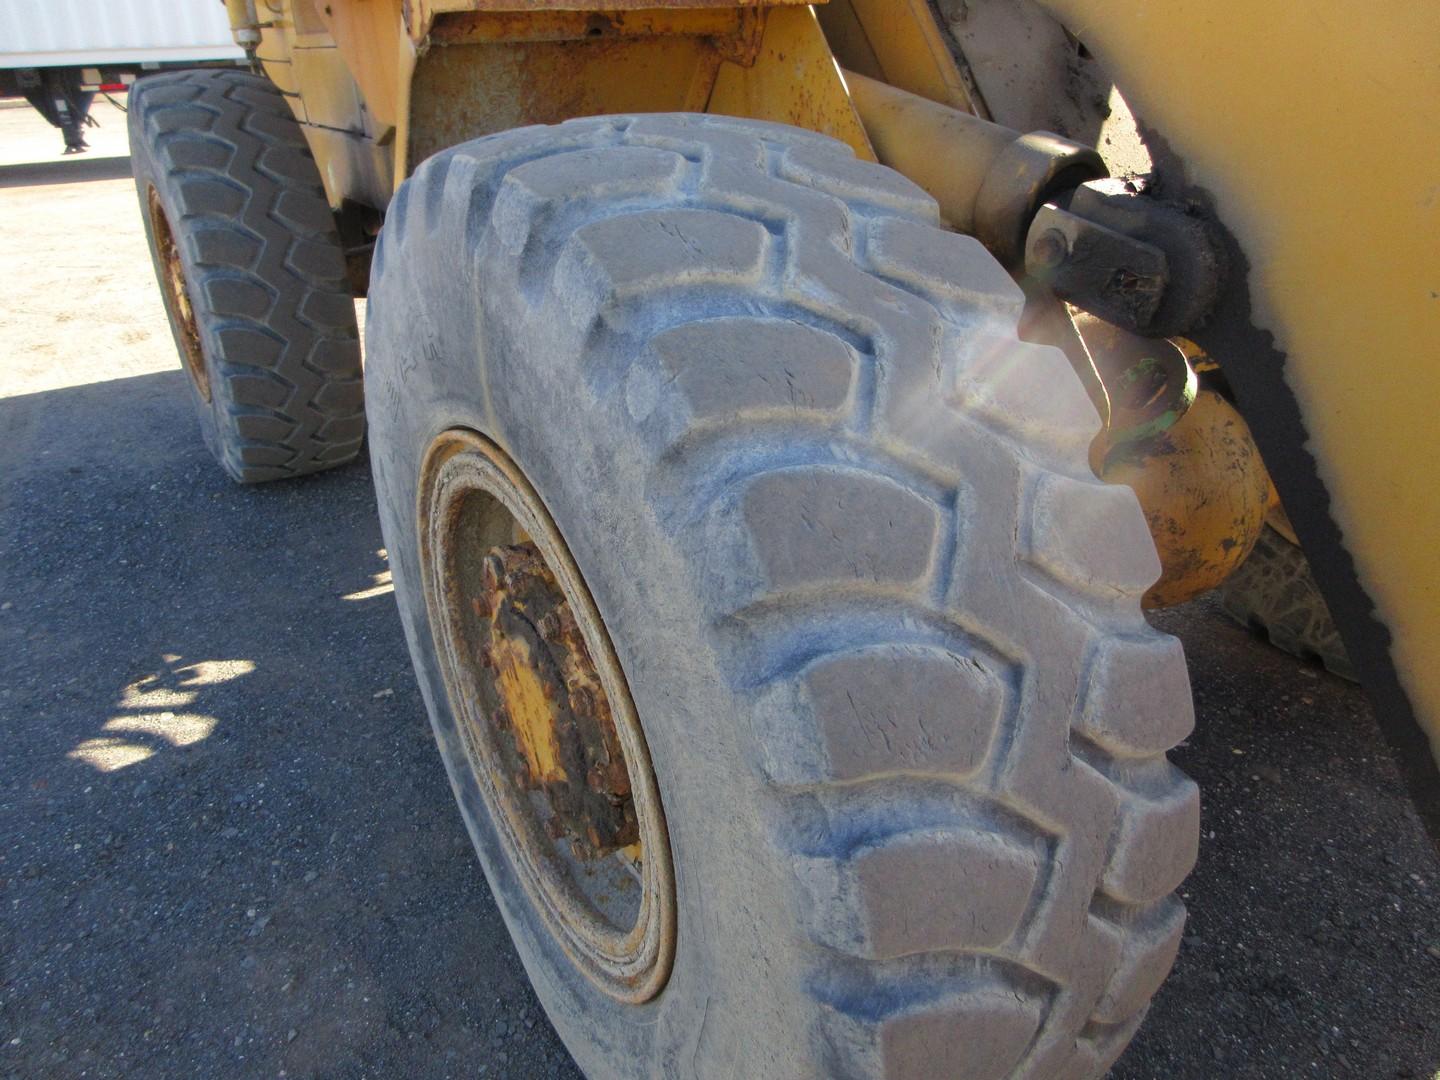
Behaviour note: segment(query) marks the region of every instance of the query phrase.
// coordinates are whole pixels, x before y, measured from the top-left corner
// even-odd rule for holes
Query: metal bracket
[[[1027,235],[1024,264],[1028,274],[1048,287],[1056,296],[1118,326],[1137,331],[1151,325],[1169,283],[1166,252],[1059,208],[1051,202],[1038,210]]]
[[[1223,253],[1205,223],[1183,207],[1152,198],[1134,181],[1101,180],[1084,183],[1041,207],[1030,224],[1026,239],[1024,265],[1026,273],[1066,301],[1127,330],[1149,336],[1174,336],[1202,325],[1218,294],[1224,267]]]

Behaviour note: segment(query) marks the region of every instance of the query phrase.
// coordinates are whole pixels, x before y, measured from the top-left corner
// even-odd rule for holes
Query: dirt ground
[[[366,464],[288,484],[242,489],[225,481],[202,447],[148,263],[128,171],[123,116],[102,104],[90,155],[60,159],[60,136],[27,110],[0,109],[0,745],[0,1077],[577,1077],[530,991],[473,855],[435,753],[389,591]],[[1158,618],[1188,646],[1199,726],[1175,759],[1201,783],[1204,800],[1201,864],[1184,889],[1192,913],[1177,968],[1114,1077],[1437,1077],[1440,1063],[1440,862],[1407,804],[1359,690],[1274,652],[1202,602]]]

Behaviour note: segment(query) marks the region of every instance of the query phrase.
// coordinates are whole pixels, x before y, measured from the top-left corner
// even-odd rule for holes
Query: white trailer
[[[243,59],[244,53],[233,43],[224,7],[218,0],[0,0],[0,69],[74,66],[137,65]]]
[[[142,72],[171,67],[245,63],[245,52],[234,43],[224,6],[217,0],[0,0],[0,97],[23,97],[64,134],[67,154],[85,150],[84,131],[91,100],[97,91],[121,91]]]

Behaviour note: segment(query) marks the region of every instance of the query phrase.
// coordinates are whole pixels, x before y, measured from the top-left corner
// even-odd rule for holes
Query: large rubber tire
[[[367,324],[372,463],[399,608],[442,754],[495,895],[542,1003],[589,1077],[1099,1077],[1126,1044],[1175,956],[1185,915],[1172,893],[1197,854],[1198,792],[1164,757],[1194,719],[1180,644],[1148,627],[1139,600],[1160,569],[1133,493],[1097,482],[1085,463],[1097,416],[1062,353],[1016,339],[1021,293],[976,241],[940,230],[935,203],[907,181],[823,137],[773,125],[705,117],[659,115],[575,121],[472,141],[425,162],[396,195],[377,250]],[[675,965],[663,992],[644,1005],[621,1005],[585,980],[547,933],[497,842],[460,743],[425,608],[417,534],[417,476],[427,444],[452,426],[483,432],[518,463],[558,524],[613,638],[649,744],[674,854],[678,915]]]
[[[1359,679],[1302,550],[1279,532],[1267,525],[1253,550],[1221,588],[1222,607],[1232,618],[1268,639],[1277,648],[1299,658],[1320,663],[1333,674],[1353,682]]]
[[[313,157],[284,98],[268,80],[234,69],[203,69],[151,76],[138,81],[130,91],[129,134],[134,174],[152,256],[179,352],[187,357],[187,334],[173,289],[168,288],[154,210],[163,209],[160,238],[174,237],[201,355],[193,360],[191,387],[206,444],[232,479],[248,483],[296,476],[338,466],[356,457],[365,431],[359,338],[342,249]]]

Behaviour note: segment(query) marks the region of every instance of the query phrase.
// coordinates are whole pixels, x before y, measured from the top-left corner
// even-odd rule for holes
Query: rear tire
[[[301,475],[345,464],[358,454],[365,428],[358,333],[343,252],[313,158],[284,97],[265,79],[236,69],[205,69],[146,77],[132,87],[128,123],[137,190],[156,273],[208,447],[230,477],[247,484]]]
[[[1099,483],[1086,464],[1098,418],[1063,354],[1016,338],[1022,294],[976,241],[940,230],[935,203],[905,180],[819,135],[709,116],[588,119],[470,142],[426,161],[396,196],[377,250],[367,321],[372,464],[401,615],[442,755],[488,878],[542,1003],[587,1076],[1100,1077],[1125,1046],[1174,958],[1185,915],[1173,891],[1193,863],[1199,833],[1197,790],[1164,757],[1193,721],[1180,644],[1147,626],[1139,600],[1160,569],[1133,492]],[[485,808],[427,610],[417,514],[425,449],[453,428],[477,432],[506,453],[548,509],[603,619],[644,730],[669,832],[678,926],[669,981],[647,1002],[621,1003],[583,975],[545,927]]]
[[[1236,621],[1266,638],[1272,645],[1293,656],[1322,664],[1330,673],[1356,683],[1359,679],[1302,550],[1277,530],[1267,525],[1246,561],[1227,580],[1220,591],[1223,609]]]

